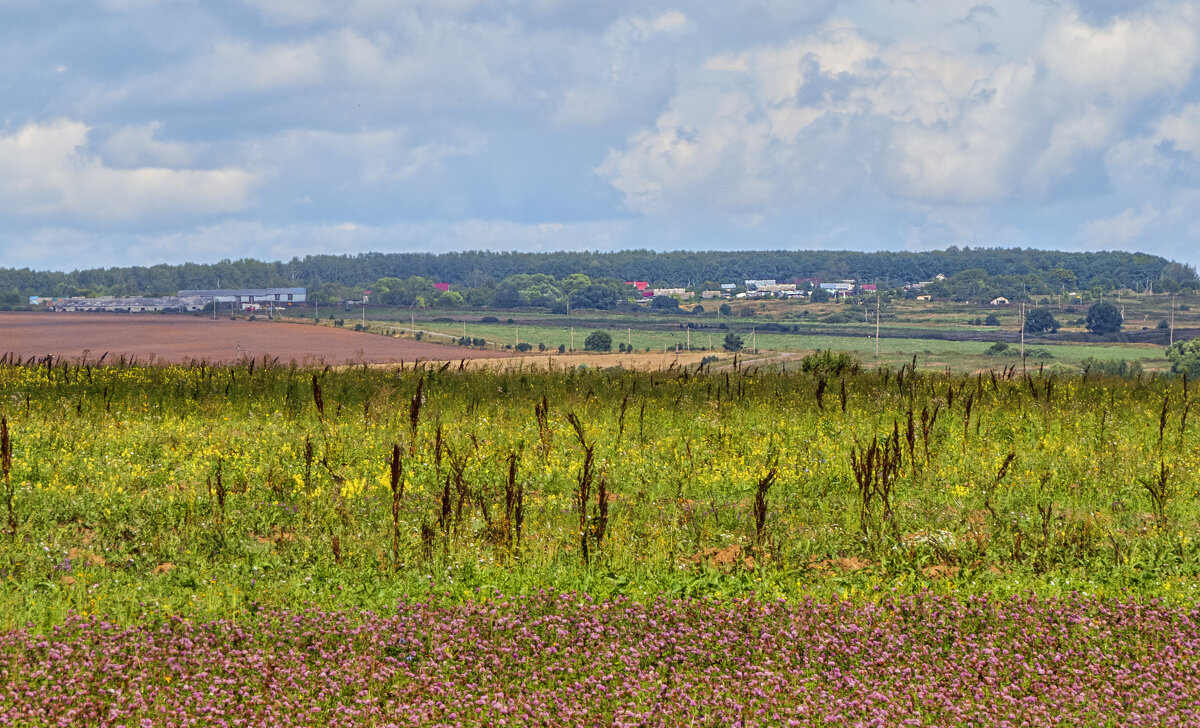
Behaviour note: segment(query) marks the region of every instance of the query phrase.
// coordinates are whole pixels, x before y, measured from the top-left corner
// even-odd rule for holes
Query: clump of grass
[[[7,511],[7,522],[9,535],[15,538],[17,530],[15,507],[15,492],[11,477],[12,459],[12,443],[7,418],[0,418],[0,474],[3,478],[5,499]]]

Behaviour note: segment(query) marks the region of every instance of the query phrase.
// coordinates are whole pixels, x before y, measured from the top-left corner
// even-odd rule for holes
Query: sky
[[[950,246],[1146,251],[1200,266],[1200,1],[1054,0],[807,0],[526,0],[0,0],[0,266],[58,270],[252,257],[271,260],[322,253],[476,250],[763,249],[931,250]]]

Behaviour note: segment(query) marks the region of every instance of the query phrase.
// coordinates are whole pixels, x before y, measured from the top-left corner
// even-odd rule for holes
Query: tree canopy
[[[1028,295],[1051,295],[1073,291],[1109,290],[1118,287],[1167,292],[1200,286],[1194,268],[1153,255],[1123,252],[1067,252],[1012,248],[949,248],[943,251],[907,252],[799,251],[650,251],[521,253],[476,251],[440,253],[367,253],[356,255],[318,255],[273,262],[246,259],[216,263],[120,267],[56,272],[0,268],[0,292],[25,296],[171,294],[187,288],[301,286],[314,290],[326,285],[367,289],[385,277],[406,282],[418,277],[432,283],[448,283],[458,289],[492,290],[504,282],[528,300],[572,296],[599,283],[616,293],[626,281],[643,280],[655,285],[706,286],[763,277],[787,282],[794,278],[851,279],[894,287],[933,279],[940,273],[948,278],[930,284],[926,290],[936,297],[988,299],[1001,295],[1017,301]]]
[[[1054,317],[1049,309],[1045,308],[1035,308],[1027,312],[1024,325],[1024,329],[1026,333],[1054,333],[1060,328],[1060,324]]]
[[[1086,318],[1086,327],[1092,334],[1103,335],[1115,333],[1121,331],[1123,320],[1120,312],[1116,306],[1110,303],[1097,303],[1089,308]]]

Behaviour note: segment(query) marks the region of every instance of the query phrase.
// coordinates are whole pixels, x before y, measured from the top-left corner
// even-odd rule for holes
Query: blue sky
[[[0,0],[0,265],[49,269],[372,251],[624,249],[934,249],[950,245],[1141,250],[1200,265],[1200,2],[869,0],[850,2],[763,0],[696,2],[549,0],[486,2],[459,0]]]

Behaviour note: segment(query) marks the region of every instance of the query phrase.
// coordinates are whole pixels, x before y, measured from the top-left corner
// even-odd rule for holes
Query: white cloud
[[[1121,141],[1147,100],[1178,91],[1191,79],[1200,60],[1197,14],[1191,3],[1164,4],[1093,26],[1071,11],[1052,17],[1038,43],[1028,45],[1028,56],[1004,58],[963,48],[961,33],[974,35],[999,22],[1010,10],[973,10],[960,2],[942,1],[967,21],[943,27],[959,30],[884,42],[846,21],[832,21],[816,32],[788,43],[713,54],[678,90],[652,127],[636,132],[596,170],[622,193],[628,207],[647,214],[672,215],[684,210],[713,209],[740,216],[756,205],[768,210],[801,207],[841,194],[859,195],[863,184],[880,189],[894,198],[934,205],[991,205],[1018,199],[1041,200],[1083,160]],[[1164,135],[1179,139],[1179,149],[1200,140],[1192,115],[1164,120]],[[928,30],[930,14],[907,25]],[[821,173],[817,184],[803,182],[813,172]]]
[[[175,142],[167,142],[156,138],[161,128],[161,124],[153,122],[147,125],[124,127],[118,130],[105,141],[101,149],[103,160],[109,165],[125,168],[149,167],[182,168],[194,163],[195,152],[186,145]]]
[[[1112,217],[1092,220],[1080,225],[1076,238],[1084,248],[1099,250],[1126,247],[1141,236],[1148,226],[1156,222],[1160,217],[1160,212],[1147,204],[1138,210],[1129,208]]]
[[[211,170],[173,169],[162,167],[115,168],[88,151],[88,126],[78,121],[59,120],[44,124],[30,124],[0,138],[0,209],[6,214],[22,217],[64,217],[100,223],[131,222],[177,215],[205,215],[238,211],[247,208],[252,176],[243,170],[232,168]]]
[[[1157,123],[1158,140],[1170,142],[1174,149],[1188,153],[1200,161],[1200,103],[1193,103],[1185,106],[1176,114],[1167,115]]]

